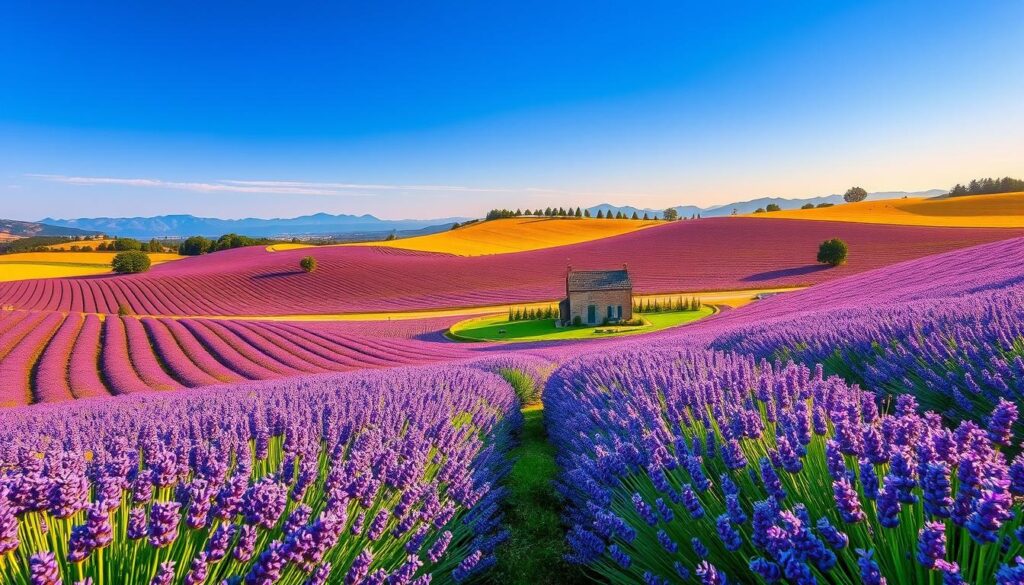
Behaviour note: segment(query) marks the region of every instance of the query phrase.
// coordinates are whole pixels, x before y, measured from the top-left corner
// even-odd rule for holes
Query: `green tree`
[[[801,206],[801,210],[812,209],[816,206],[812,203],[807,203]]]
[[[577,218],[581,218],[584,216],[580,207],[577,207],[573,215]]]
[[[604,217],[603,211],[601,210],[599,210],[596,217],[599,219],[603,219]]]
[[[781,207],[777,204],[773,203],[767,205],[765,209],[767,213],[768,212],[774,212],[781,211]]]
[[[817,258],[817,262],[828,264],[832,266],[838,266],[846,262],[848,254],[848,246],[842,239],[834,238],[823,242],[819,247]]]
[[[140,241],[132,238],[118,238],[113,243],[113,250],[118,251],[129,251],[134,250],[136,251],[141,250],[142,245]]]
[[[301,269],[305,272],[310,273],[314,272],[317,268],[317,262],[315,258],[311,256],[306,256],[301,259],[299,264]]]
[[[858,186],[854,186],[847,190],[843,197],[847,203],[851,203],[863,201],[866,199],[868,194],[865,189]]]
[[[192,256],[196,256],[210,252],[213,244],[210,239],[200,236],[193,236],[188,238],[179,245],[178,251],[179,255]]]
[[[139,250],[129,250],[117,254],[113,259],[111,265],[114,272],[121,274],[128,274],[139,273],[147,271],[151,265],[151,261],[149,257],[146,253]]]
[[[588,209],[584,211],[584,217],[586,218],[590,218],[591,216],[589,209]]]
[[[753,212],[756,214],[764,213],[767,211],[763,208],[758,208]]]
[[[636,220],[640,219],[638,214],[635,210],[632,214],[631,218],[632,220]]]
[[[668,221],[674,221],[678,219],[678,211],[673,208],[666,208],[663,213],[663,218]]]

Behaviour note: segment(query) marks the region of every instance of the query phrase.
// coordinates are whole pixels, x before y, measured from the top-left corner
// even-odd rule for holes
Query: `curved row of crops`
[[[0,582],[45,585],[89,579],[96,585],[123,583],[218,583],[229,576],[250,583],[458,583],[473,577],[493,563],[493,550],[503,540],[499,503],[510,433],[521,423],[514,391],[497,376],[475,368],[433,367],[314,377],[296,381],[251,383],[228,389],[76,403],[74,408],[43,406],[5,411],[0,440]]]
[[[230,321],[136,317],[84,315],[51,312],[0,311],[0,407],[162,390],[169,390],[331,372],[432,363],[475,355],[470,349],[458,345],[430,343],[414,339],[356,334],[357,328],[346,324]]]
[[[935,228],[740,218],[725,218],[673,223],[610,238],[573,245],[497,256],[463,257],[371,247],[330,247],[269,253],[261,248],[238,249],[169,263],[142,275],[38,280],[0,283],[0,303],[22,309],[113,314],[123,304],[139,315],[264,315],[359,312],[461,307],[549,300],[562,296],[565,266],[605,268],[628,263],[637,293],[746,289],[813,284],[906,260],[1019,235],[1020,230]],[[831,270],[815,263],[815,254],[820,241],[841,236],[851,247],[850,263]],[[298,268],[299,258],[312,253],[318,260],[318,270],[308,275]]]
[[[593,574],[617,583],[728,582],[781,583],[1024,583],[1024,461],[1018,412],[1024,389],[1024,276],[1019,269],[1024,242],[1018,239],[912,262],[766,301],[645,344],[623,343],[613,351],[573,359],[556,371],[545,389],[546,417],[564,470],[558,487],[568,500],[572,558]]]

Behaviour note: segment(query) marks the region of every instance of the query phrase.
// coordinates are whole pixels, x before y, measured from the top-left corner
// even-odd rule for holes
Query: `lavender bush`
[[[1008,459],[1003,450],[1018,412],[1013,404],[1002,401],[984,428],[967,421],[950,430],[936,413],[919,414],[914,397],[903,395],[891,414],[880,413],[874,394],[800,365],[777,366],[739,354],[696,350],[633,351],[582,358],[556,371],[545,390],[546,414],[564,471],[559,488],[570,503],[572,561],[587,565],[596,576],[618,583],[669,583],[691,580],[707,584],[737,583],[1021,583],[1024,575],[1019,496],[1024,495],[1024,458]]]
[[[497,376],[471,368],[445,367],[302,378],[289,382],[264,382],[207,390],[7,410],[0,438],[0,582],[40,585],[64,582],[121,583],[319,583],[457,583],[477,578],[493,561],[493,551],[503,538],[498,504],[503,490],[497,486],[508,465],[504,455],[511,433],[521,421],[513,390]]]

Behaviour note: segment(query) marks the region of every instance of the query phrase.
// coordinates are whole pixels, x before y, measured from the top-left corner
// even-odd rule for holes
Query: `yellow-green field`
[[[13,254],[0,255],[0,282],[30,279],[96,275],[111,272],[110,264],[117,252],[29,252]],[[176,254],[157,253],[149,255],[154,265],[183,258]]]
[[[801,210],[787,210],[749,215],[760,218],[778,218],[884,224],[947,227],[1003,227],[1007,228],[1024,227],[1024,192],[1000,194],[967,196],[951,198],[915,198],[869,201],[836,205],[832,207]]]
[[[555,319],[540,319],[509,322],[507,314],[479,317],[457,323],[450,328],[450,334],[453,338],[464,341],[508,341],[512,342],[597,339],[652,332],[696,321],[714,313],[715,309],[707,305],[696,311],[679,311],[637,314],[645,322],[641,326],[578,326],[559,328],[555,327]]]

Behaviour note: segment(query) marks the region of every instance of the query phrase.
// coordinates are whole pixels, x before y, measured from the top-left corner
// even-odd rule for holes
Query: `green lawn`
[[[651,332],[695,321],[712,314],[715,310],[711,307],[703,307],[698,311],[680,311],[638,314],[646,321],[645,325],[632,327],[600,326],[587,326],[556,328],[554,319],[547,319],[509,322],[506,314],[480,317],[460,322],[451,327],[450,332],[456,339],[471,341],[541,341],[579,339],[595,339]],[[596,330],[615,329],[614,333],[597,333]]]

